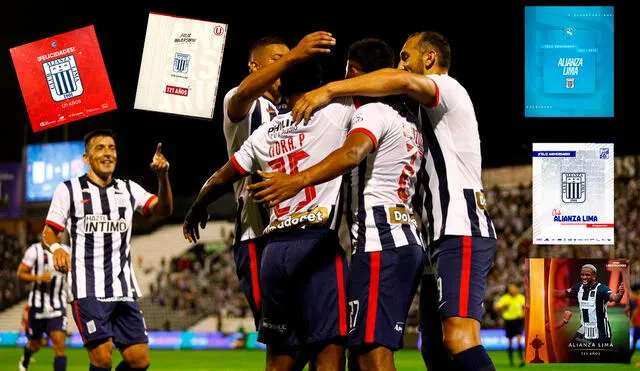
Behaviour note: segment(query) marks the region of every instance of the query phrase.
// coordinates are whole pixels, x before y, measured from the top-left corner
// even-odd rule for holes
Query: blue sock
[[[123,360],[117,365],[115,371],[128,371],[129,369],[128,363]]]
[[[98,367],[91,364],[90,365],[89,371],[111,371],[111,367],[105,368]]]
[[[54,358],[54,371],[66,371],[67,363],[67,357],[65,356],[58,356]]]
[[[26,346],[24,347],[23,358],[22,363],[23,367],[28,368],[29,362],[30,362],[30,358],[33,353],[29,350],[28,350]]]
[[[457,370],[464,371],[496,371],[496,369],[484,347],[482,345],[478,345],[457,354],[453,355],[453,357],[458,366]]]

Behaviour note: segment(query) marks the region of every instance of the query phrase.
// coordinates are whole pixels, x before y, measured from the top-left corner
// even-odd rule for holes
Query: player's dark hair
[[[429,49],[435,49],[438,54],[438,62],[439,66],[445,68],[449,69],[451,61],[451,51],[449,43],[447,39],[442,35],[436,32],[432,31],[424,31],[415,33],[409,36],[409,38],[416,36],[420,36],[420,47],[423,52]]]
[[[88,147],[90,142],[93,138],[101,136],[110,137],[115,139],[116,134],[113,130],[106,128],[102,128],[104,129],[96,129],[86,134],[84,137],[85,152],[88,152]]]
[[[263,47],[270,45],[276,44],[280,45],[288,45],[285,40],[279,37],[275,36],[267,36],[259,39],[252,44],[249,51],[248,57],[251,62],[251,57],[256,50]]]
[[[382,40],[374,38],[365,38],[352,43],[348,52],[348,60],[356,62],[363,68],[363,72],[368,73],[383,68],[393,68],[395,65],[395,54],[391,46]]]
[[[279,88],[280,94],[285,97],[289,97],[295,94],[308,92],[319,87],[322,81],[323,75],[323,70],[321,64],[316,58],[312,57],[302,62],[296,64],[283,73],[280,78],[281,84]]]

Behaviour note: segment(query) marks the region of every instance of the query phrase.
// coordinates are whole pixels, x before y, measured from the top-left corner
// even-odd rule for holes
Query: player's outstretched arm
[[[621,301],[624,295],[625,291],[624,282],[622,282],[619,287],[617,293],[611,293],[609,297],[609,301],[615,302],[618,303]]]
[[[188,211],[183,224],[183,234],[184,238],[191,242],[195,243],[200,239],[198,226],[204,229],[208,219],[208,214],[206,210],[208,205],[222,196],[226,191],[227,186],[242,178],[244,175],[235,167],[230,160],[225,165],[214,173],[206,182],[201,189],[196,199]]]
[[[375,97],[405,94],[422,104],[431,105],[437,100],[438,90],[437,86],[433,80],[426,76],[392,68],[385,68],[348,79],[334,81],[307,93],[300,99],[296,103],[292,110],[292,116],[296,122],[309,119],[313,111],[320,106],[327,103],[334,98],[344,96],[364,96]]]
[[[153,171],[157,174],[159,187],[158,190],[158,197],[151,202],[149,209],[151,214],[166,217],[172,214],[173,210],[173,196],[168,174],[169,167],[169,163],[161,152],[162,148],[162,143],[158,143],[150,166]]]
[[[275,62],[266,66],[262,67],[251,73],[244,79],[238,87],[234,95],[230,98],[227,109],[227,113],[230,119],[234,121],[239,121],[247,115],[254,101],[266,92],[269,88],[280,76],[285,71],[293,65],[309,58],[315,54],[326,54],[331,51],[330,47],[334,46],[336,42],[330,33],[323,31],[318,31],[307,35],[292,49]]]
[[[557,298],[563,298],[568,297],[569,294],[568,290],[554,290],[554,296]]]
[[[360,132],[354,132],[349,134],[342,147],[338,148],[317,164],[302,172],[290,175],[280,172],[265,173],[260,171],[258,172],[265,180],[252,184],[247,188],[251,191],[256,202],[269,206],[276,205],[294,196],[305,187],[323,183],[338,177],[356,167],[374,148],[374,143],[369,136]]]

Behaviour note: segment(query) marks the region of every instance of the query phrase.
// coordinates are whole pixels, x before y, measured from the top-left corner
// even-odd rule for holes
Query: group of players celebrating
[[[261,38],[249,51],[249,76],[224,96],[224,131],[230,160],[207,179],[183,221],[183,237],[195,243],[209,218],[206,208],[233,184],[238,206],[235,235],[234,255],[239,281],[254,314],[260,341],[267,345],[266,370],[300,370],[307,364],[314,370],[344,370],[349,349],[349,370],[395,370],[393,353],[401,348],[409,308],[419,285],[422,353],[427,370],[496,370],[479,338],[487,276],[496,252],[496,235],[483,192],[479,130],[472,102],[465,88],[448,74],[451,56],[448,40],[438,32],[426,31],[409,35],[396,62],[394,50],[381,39],[366,38],[350,45],[345,79],[323,84],[322,67],[315,55],[330,53],[336,41],[329,32],[317,31],[306,36],[292,50],[277,37]],[[88,174],[61,183],[54,193],[41,242],[56,270],[67,274],[73,315],[89,354],[90,370],[111,370],[112,342],[124,356],[116,370],[146,370],[150,364],[147,333],[137,299],[141,295],[130,260],[132,213],[168,215],[174,210],[167,163],[159,144],[150,167],[159,175],[157,197],[132,181],[113,178],[117,157],[114,134],[106,129],[86,134],[84,160],[89,166]],[[64,305],[52,294],[31,310],[42,312]],[[351,237],[351,246],[342,246],[338,234],[343,214]],[[35,343],[27,347],[19,367],[27,369],[30,355],[37,350]],[[66,230],[70,238],[69,248],[60,244],[61,233]],[[56,363],[56,371],[66,369],[66,358]]]

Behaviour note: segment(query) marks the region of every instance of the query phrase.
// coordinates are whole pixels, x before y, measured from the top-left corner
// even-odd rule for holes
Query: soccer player
[[[612,335],[607,313],[608,302],[612,302],[619,303],[623,297],[625,289],[622,282],[620,285],[616,294],[607,286],[597,281],[597,270],[595,266],[591,264],[586,264],[581,267],[581,272],[580,277],[582,281],[565,290],[555,290],[556,297],[567,297],[577,299],[579,304],[581,316],[581,324],[574,337],[573,341],[585,343],[610,343]]]
[[[494,307],[495,311],[501,312],[502,318],[504,319],[506,336],[509,342],[507,350],[509,358],[510,366],[514,367],[513,356],[513,338],[516,337],[519,358],[521,367],[525,365],[523,357],[521,339],[524,327],[525,307],[525,296],[519,292],[519,287],[515,284],[508,284],[508,292],[502,295]]]
[[[481,179],[481,157],[479,132],[473,104],[465,88],[448,74],[451,58],[450,46],[446,38],[439,33],[428,31],[411,34],[402,48],[398,69],[382,69],[350,79],[332,82],[303,96],[292,109],[292,115],[296,122],[309,118],[315,108],[337,96],[380,96],[406,94],[418,102],[425,148],[421,170],[420,191],[422,198],[422,231],[428,251],[428,262],[422,280],[420,293],[422,349],[424,361],[429,370],[446,370],[454,368],[458,370],[490,371],[496,369],[480,341],[480,321],[484,312],[483,304],[488,273],[492,265],[496,249],[495,229],[488,212]]]
[[[354,98],[357,108],[353,116],[350,131],[344,144],[315,166],[296,174],[288,175],[279,172],[262,174],[267,180],[249,186],[258,202],[277,204],[295,195],[306,187],[323,183],[351,171],[348,191],[351,210],[348,218],[354,245],[348,281],[348,298],[350,314],[348,345],[363,370],[375,369],[388,370],[395,369],[393,352],[401,348],[407,314],[418,285],[424,259],[423,247],[417,232],[411,204],[422,158],[423,144],[416,118],[401,100],[392,98],[382,99]],[[382,68],[395,66],[393,49],[383,41],[376,39],[363,39],[349,46],[347,78]]]
[[[53,255],[43,248],[40,242],[28,246],[17,272],[18,279],[24,281],[33,283],[28,299],[29,307],[27,326],[27,333],[28,341],[24,348],[24,352],[19,364],[19,370],[24,371],[28,369],[31,356],[38,351],[43,344],[42,338],[45,333],[52,341],[55,356],[54,361],[54,371],[66,371],[67,359],[65,352],[65,344],[67,325],[67,314],[66,310],[67,296],[67,289],[66,278],[64,274],[53,270]]]
[[[55,269],[61,272],[68,272],[73,316],[89,354],[90,365],[89,370],[96,371],[112,370],[112,340],[121,353],[124,360],[117,366],[116,371],[133,370],[146,370],[150,363],[148,340],[142,312],[137,301],[141,294],[131,263],[131,231],[134,212],[165,217],[172,213],[173,201],[168,172],[169,164],[161,152],[161,143],[158,144],[150,166],[157,175],[159,187],[157,196],[148,192],[135,182],[112,177],[118,160],[113,131],[107,129],[93,130],[84,137],[85,149],[83,159],[89,166],[89,173],[61,183],[56,189],[49,209],[43,234],[43,242],[53,254]],[[70,255],[59,245],[59,234],[65,229],[69,232],[71,251]]]
[[[250,48],[248,65],[250,73],[241,83],[226,94],[223,105],[224,116],[223,121],[224,134],[227,142],[227,149],[230,159],[251,133],[264,123],[271,121],[281,111],[287,111],[286,104],[281,98],[278,89],[280,84],[279,76],[292,65],[306,59],[316,53],[330,53],[329,46],[335,45],[335,40],[329,32],[317,31],[304,37],[295,48],[290,51],[283,39],[272,37],[259,38]],[[246,187],[251,183],[251,177],[245,177],[234,183],[234,191],[237,202],[237,208],[234,248],[234,258],[239,282],[252,311],[257,330],[260,317],[260,308],[261,296],[259,281],[260,264],[265,241],[262,237],[262,231],[268,221],[268,217],[247,193]]]
[[[315,348],[314,359],[318,370],[344,370],[344,344],[347,333],[346,277],[348,268],[344,252],[338,241],[337,229],[339,215],[341,179],[335,179],[324,184],[308,187],[290,200],[269,208],[270,220],[264,231],[270,235],[263,254],[260,281],[262,292],[262,318],[259,328],[259,340],[267,345],[267,370],[290,370],[299,345]],[[206,206],[222,195],[226,186],[259,169],[296,173],[316,164],[343,143],[354,110],[351,99],[339,99],[320,109],[306,125],[295,125],[289,113],[277,115],[270,123],[264,124],[254,131],[228,162],[208,179],[185,218],[183,232],[185,239],[196,242],[199,238],[199,225],[204,229],[207,219]],[[280,93],[292,104],[304,93],[319,86],[322,79],[322,70],[317,60],[311,58],[288,69],[281,77]]]
[[[223,126],[229,158],[237,151],[251,133],[262,124],[271,121],[277,114],[288,111],[286,102],[281,98],[278,88],[280,84],[279,76],[290,66],[315,54],[331,52],[330,46],[335,45],[335,40],[329,32],[319,31],[306,35],[291,51],[282,39],[275,37],[265,37],[258,40],[251,46],[249,53],[249,74],[242,82],[227,93],[223,102]],[[266,244],[262,232],[269,219],[265,209],[257,205],[252,198],[248,197],[246,187],[251,184],[251,177],[245,177],[234,183],[234,191],[237,203],[235,238],[233,250],[236,270],[240,285],[252,311],[256,330],[259,326],[261,294],[259,284],[259,275],[263,250]],[[302,350],[296,359],[293,370],[302,370],[309,356]]]

